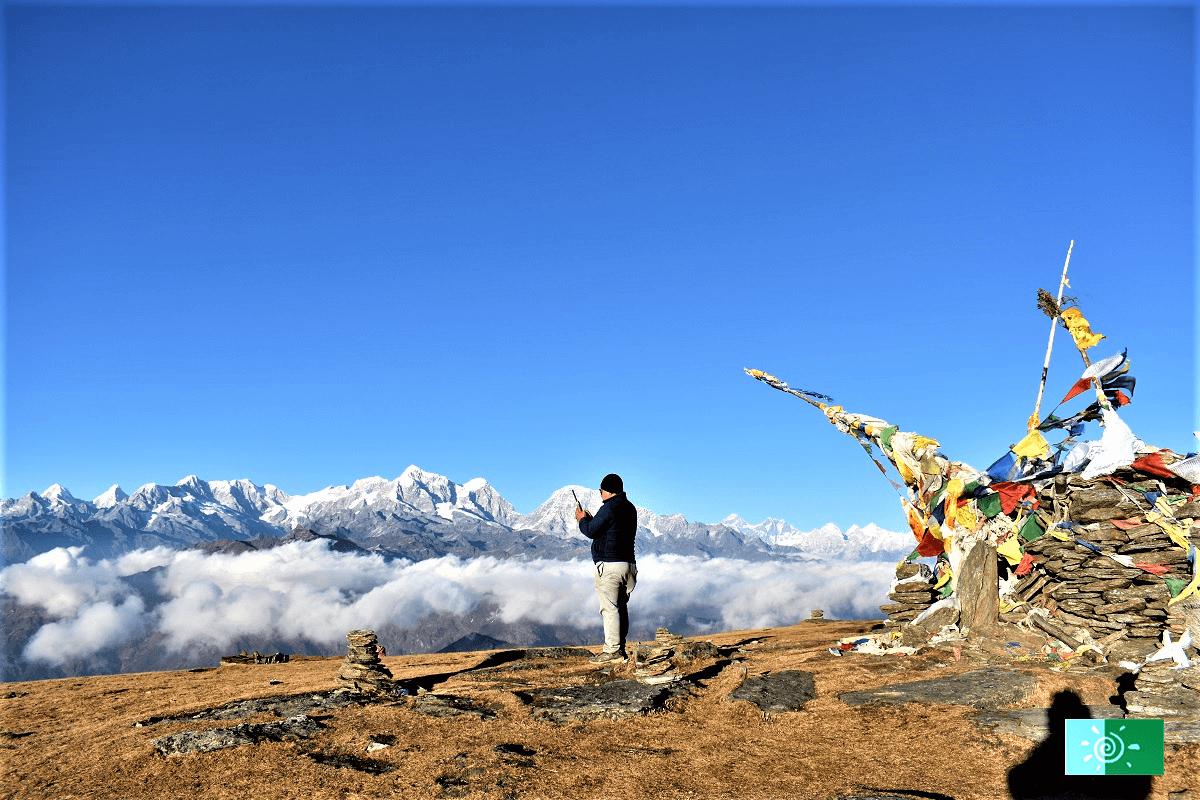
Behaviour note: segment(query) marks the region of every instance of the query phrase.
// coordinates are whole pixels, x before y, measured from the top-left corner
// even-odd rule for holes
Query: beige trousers
[[[594,583],[599,599],[604,632],[604,644],[603,653],[624,652],[629,627],[628,598],[636,586],[637,572],[636,564],[627,562],[596,562]]]

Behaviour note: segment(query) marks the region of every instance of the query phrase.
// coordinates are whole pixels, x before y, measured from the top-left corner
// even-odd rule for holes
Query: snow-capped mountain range
[[[84,546],[90,558],[107,557],[131,550],[159,546],[233,550],[274,545],[291,531],[309,529],[323,536],[335,536],[384,555],[420,559],[442,555],[559,558],[586,557],[590,542],[575,529],[573,492],[593,511],[601,502],[598,490],[577,486],[562,487],[530,514],[521,514],[481,477],[460,484],[412,465],[394,480],[373,477],[303,495],[289,495],[270,483],[261,487],[247,480],[204,481],[192,474],[172,486],[146,484],[130,495],[115,485],[92,501],[78,500],[63,486],[54,484],[45,491],[0,501],[5,563],[15,563],[60,546]],[[734,514],[715,524],[690,522],[681,515],[660,515],[638,507],[638,551],[746,558],[901,558],[913,549],[912,534],[887,531],[873,524],[842,531],[832,523],[807,533],[774,518],[753,526]]]

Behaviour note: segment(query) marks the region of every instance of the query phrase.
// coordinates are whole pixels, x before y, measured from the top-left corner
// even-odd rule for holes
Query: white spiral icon
[[[1121,758],[1126,749],[1125,743],[1117,733],[1106,732],[1102,735],[1099,728],[1093,724],[1090,729],[1100,737],[1093,743],[1086,740],[1081,741],[1081,747],[1092,747],[1092,753],[1083,757],[1083,763],[1089,762],[1093,757],[1097,759],[1096,771],[1103,771],[1105,764],[1112,763]],[[1134,743],[1128,746],[1129,750],[1134,751],[1142,749],[1140,744]],[[1132,761],[1126,761],[1126,767],[1133,768]],[[1123,732],[1127,726],[1121,725],[1119,730]]]
[[[1114,733],[1110,733],[1106,732],[1104,736],[1096,741],[1093,750],[1095,757],[1102,762],[1107,763],[1111,763],[1119,759],[1125,751],[1125,745],[1122,739]]]

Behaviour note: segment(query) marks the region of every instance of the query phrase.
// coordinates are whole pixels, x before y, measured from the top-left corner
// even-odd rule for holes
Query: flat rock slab
[[[517,691],[516,696],[531,707],[533,717],[561,723],[603,718],[616,719],[645,714],[662,708],[669,698],[688,694],[688,689],[680,683],[647,685],[635,680],[616,680],[593,686],[575,686]]]
[[[1037,678],[1027,674],[993,666],[944,678],[894,684],[874,689],[852,692],[840,695],[839,699],[852,707],[874,702],[890,704],[902,704],[911,702],[962,705],[988,710],[1005,705],[1019,703],[1032,694],[1039,684]]]
[[[492,706],[469,698],[452,695],[432,694],[426,694],[414,697],[410,704],[415,712],[425,715],[437,717],[476,716],[485,720],[497,718],[497,712]]]
[[[192,714],[154,717],[135,723],[134,727],[141,727],[166,722],[245,719],[260,713],[272,713],[280,717],[289,717],[321,711],[338,709],[354,704],[370,702],[376,698],[372,696],[341,689],[333,691],[311,694],[280,696],[239,701]]]
[[[730,701],[744,700],[753,703],[766,713],[783,713],[801,710],[805,704],[816,697],[815,682],[812,674],[800,671],[790,670],[772,674],[747,678],[742,684],[725,698]]]
[[[157,739],[152,743],[162,756],[191,753],[201,753],[269,740],[278,741],[307,738],[317,735],[323,727],[320,723],[302,714],[282,721],[262,724],[240,724],[232,727],[198,731],[186,731]]]
[[[1005,709],[981,712],[972,718],[976,724],[995,732],[1015,735],[1039,743],[1049,737],[1048,709],[1040,708],[1025,709]],[[1164,743],[1175,745],[1200,742],[1200,719],[1169,719],[1165,720]],[[1087,706],[1092,719],[1120,719],[1125,718],[1119,706],[1105,705]]]
[[[1169,718],[1173,717],[1194,718],[1200,711],[1200,694],[1181,685],[1169,686],[1155,686],[1152,691],[1136,691],[1128,692],[1124,695],[1126,706],[1132,717]]]
[[[1028,708],[1026,709],[1006,709],[982,712],[973,716],[973,721],[978,725],[994,732],[1015,735],[1036,743],[1045,740],[1050,734],[1047,708]],[[1122,719],[1123,715],[1121,707],[1112,705],[1087,706],[1091,719]]]
[[[590,658],[595,654],[586,648],[561,646],[563,647],[556,647],[529,648],[522,651],[522,657],[526,659],[546,658],[551,659],[574,658]]]

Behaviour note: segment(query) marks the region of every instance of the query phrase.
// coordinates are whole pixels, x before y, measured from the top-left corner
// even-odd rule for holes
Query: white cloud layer
[[[523,619],[547,625],[599,626],[590,563],[579,561],[439,558],[417,562],[329,551],[323,540],[234,555],[160,549],[134,552],[115,560],[90,561],[76,548],[54,550],[0,571],[0,589],[23,605],[38,606],[59,620],[41,627],[25,648],[25,659],[53,664],[91,654],[145,634],[162,633],[173,652],[196,643],[224,648],[247,636],[276,636],[336,644],[353,628],[379,628],[389,623],[404,629],[433,613],[463,614],[487,599],[496,603],[505,624]],[[792,624],[820,607],[832,618],[877,618],[893,575],[893,561],[760,562],[669,555],[644,557],[639,563],[638,583],[630,603],[634,623],[664,624],[684,619],[694,629],[704,632]],[[161,604],[148,604],[124,578],[153,568]]]

